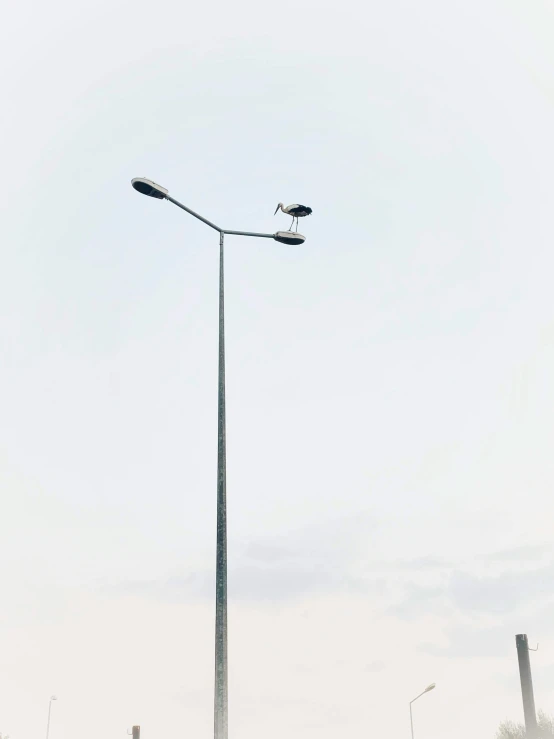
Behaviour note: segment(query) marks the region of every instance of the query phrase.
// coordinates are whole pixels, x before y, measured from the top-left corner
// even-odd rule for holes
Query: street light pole
[[[226,499],[226,416],[225,393],[225,343],[224,320],[224,234],[221,230],[220,235],[219,294],[219,347],[218,370],[218,457],[217,480],[217,540],[216,563],[216,614],[215,657],[214,714],[214,739],[227,739],[228,731],[228,657],[227,634],[227,522]]]
[[[228,739],[228,646],[227,623],[227,522],[226,499],[226,418],[225,395],[225,343],[224,320],[224,238],[225,234],[263,238],[270,238],[281,243],[292,245],[302,244],[306,238],[296,232],[279,232],[272,234],[228,230],[222,229],[205,218],[171,197],[166,189],[145,178],[133,178],[132,185],[139,193],[158,199],[166,199],[218,232],[220,236],[219,287],[219,338],[218,373],[218,452],[217,475],[217,534],[216,557],[216,604],[215,651],[214,720],[214,739]]]
[[[51,714],[51,710],[52,702],[58,699],[57,698],[54,694],[50,698],[49,702],[48,717],[47,724],[46,739],[49,739],[50,722]]]
[[[413,716],[412,711],[412,704],[416,701],[422,696],[426,693],[432,691],[436,687],[436,683],[432,683],[421,693],[412,700],[409,705],[410,713],[411,737],[411,739],[414,739]]]
[[[529,739],[536,739],[538,731],[532,679],[529,651],[527,634],[518,634],[516,637],[516,646],[517,650],[523,703],[526,734]]]

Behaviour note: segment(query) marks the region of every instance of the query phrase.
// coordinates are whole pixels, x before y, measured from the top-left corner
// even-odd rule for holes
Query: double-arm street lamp
[[[221,228],[169,196],[168,190],[147,179],[135,177],[132,181],[133,188],[139,192],[150,197],[167,200],[201,221],[219,233],[220,254],[219,273],[219,360],[218,383],[218,452],[217,475],[217,541],[216,564],[216,619],[215,642],[215,683],[214,706],[214,739],[227,739],[228,731],[228,669],[227,646],[227,536],[226,503],[225,370],[224,305],[224,235],[230,235],[269,238],[288,245],[299,245],[305,241],[305,237],[300,234],[292,232],[279,232],[272,234],[227,230]]]
[[[409,705],[410,709],[410,713],[411,735],[412,739],[414,739],[413,717],[412,714],[412,704],[422,696],[427,693],[431,691],[436,687],[436,683],[432,683],[421,693],[412,700]]]

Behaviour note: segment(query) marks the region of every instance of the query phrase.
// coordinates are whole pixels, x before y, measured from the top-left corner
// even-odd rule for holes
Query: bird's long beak
[[[280,202],[277,206],[275,211],[274,214],[275,215],[278,211],[280,207]]]

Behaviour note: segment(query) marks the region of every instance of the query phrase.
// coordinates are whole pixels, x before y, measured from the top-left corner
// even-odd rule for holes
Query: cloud
[[[504,613],[517,610],[527,605],[530,600],[549,596],[552,592],[554,581],[554,565],[550,564],[546,567],[528,571],[509,571],[495,577],[477,577],[461,572],[452,573],[448,588],[448,594],[454,603],[459,609],[493,613]]]
[[[452,567],[452,563],[440,557],[432,555],[428,555],[408,560],[398,561],[391,564],[391,568],[401,570],[414,570],[418,571],[439,570],[449,569]]]
[[[248,545],[246,555],[256,560],[263,561],[271,563],[277,561],[290,558],[292,554],[291,549],[284,541],[278,542],[273,541],[255,540]]]
[[[552,542],[547,544],[524,546],[502,550],[487,554],[483,558],[484,561],[493,562],[518,562],[516,563],[532,562],[543,559],[548,554],[552,553],[553,549]]]
[[[384,605],[390,614],[403,620],[412,620],[430,613],[444,617],[457,613],[478,616],[492,616],[519,612],[532,602],[543,601],[550,596],[554,580],[554,562],[530,569],[529,565],[549,550],[541,546],[502,551],[491,555],[489,566],[516,562],[526,566],[492,575],[475,574],[476,560],[454,568],[452,563],[433,554],[402,561],[385,562],[364,560],[363,548],[369,531],[376,526],[372,518],[357,519],[344,519],[290,532],[282,536],[252,539],[243,544],[243,550],[229,565],[229,596],[237,600],[252,602],[297,599],[316,593],[345,592],[377,596],[389,595],[389,603]],[[176,574],[151,580],[122,582],[116,589],[122,592],[174,602],[213,599],[215,574],[212,567],[202,567],[193,572]]]
[[[290,532],[282,536],[251,540],[244,545],[244,550],[229,567],[228,584],[230,598],[241,601],[276,601],[301,598],[317,592],[351,592],[367,594],[381,594],[386,588],[386,580],[382,577],[357,573],[355,565],[360,545],[366,541],[368,532],[377,526],[372,517],[363,515],[354,517],[346,517],[320,525]],[[124,581],[111,588],[117,592],[175,602],[185,602],[202,599],[213,599],[215,590],[215,573],[213,569],[204,568],[195,572],[145,580]]]
[[[538,642],[549,641],[553,633],[552,626],[554,622],[554,603],[550,602],[532,609],[527,613],[502,614],[496,618],[486,618],[487,622],[469,622],[466,618],[454,625],[450,625],[444,633],[440,643],[423,642],[418,645],[419,651],[434,656],[453,658],[503,658],[512,656],[515,665],[516,653],[515,635],[521,633],[528,633],[530,644],[533,649]],[[541,663],[540,655],[536,660],[536,665],[532,670],[541,676],[541,681],[554,687],[554,665]]]
[[[463,568],[439,570],[429,578],[423,569],[417,568],[421,574],[419,580],[401,584],[402,595],[400,599],[389,607],[389,612],[398,617],[407,620],[429,613],[442,616],[449,611],[472,617],[495,616],[521,613],[531,606],[536,606],[548,602],[554,589],[554,563],[548,563],[541,567],[513,569],[493,575],[480,575]]]
[[[233,597],[244,600],[278,600],[303,596],[318,590],[334,589],[342,585],[341,578],[324,568],[308,567],[282,566],[267,567],[259,566],[242,566],[233,571],[230,576],[229,592]]]
[[[502,628],[496,627],[477,628],[467,624],[461,624],[449,629],[446,634],[447,644],[439,644],[427,642],[421,643],[418,647],[419,651],[436,657],[462,658],[505,657],[512,646],[515,659],[515,626],[510,629],[507,625]]]
[[[387,612],[391,615],[406,621],[414,620],[421,617],[430,612],[437,614],[441,614],[448,610],[449,606],[445,599],[445,590],[440,587],[427,587],[411,586],[408,591],[408,596],[404,595],[401,600],[388,607]]]
[[[338,517],[296,530],[288,531],[279,536],[252,539],[246,544],[244,556],[248,559],[271,563],[290,561],[316,562],[327,563],[331,565],[343,565],[354,560],[366,544],[369,533],[376,530],[378,524],[372,514],[361,512],[354,516],[346,516]]]
[[[270,566],[243,565],[229,569],[228,582],[229,597],[238,601],[277,601],[301,598],[314,593],[332,591],[371,594],[382,594],[387,586],[383,579],[372,580],[353,577],[335,570],[319,567],[284,565]],[[152,598],[173,602],[188,602],[196,600],[212,600],[215,592],[215,572],[206,570],[192,575],[145,580],[124,581],[109,589],[118,593]]]

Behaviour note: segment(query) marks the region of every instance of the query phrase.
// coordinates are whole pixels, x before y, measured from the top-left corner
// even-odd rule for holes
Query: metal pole
[[[49,733],[50,723],[51,711],[52,699],[50,699],[49,704],[48,715],[47,726],[46,739],[49,739]]]
[[[413,717],[412,712],[412,704],[425,694],[435,689],[435,683],[432,683],[421,693],[417,696],[409,703],[410,713],[411,735],[412,739],[414,739]]]
[[[253,232],[238,231],[224,230],[224,234],[234,235],[254,237],[261,238],[269,238],[273,239],[275,236],[275,234],[269,234]]]
[[[166,199],[196,218],[212,228],[220,232],[223,231],[219,227],[186,206],[168,195],[164,195],[165,199]]]
[[[227,648],[227,533],[226,510],[226,435],[225,412],[225,347],[224,324],[224,233],[220,232],[219,311],[219,361],[218,384],[218,459],[217,482],[217,542],[216,565],[216,613],[215,658],[214,739],[227,739],[228,731],[228,671]]]
[[[529,654],[528,639],[526,634],[517,634],[516,640],[523,704],[526,733],[527,739],[537,739],[538,735],[538,730],[532,681],[530,661]]]

